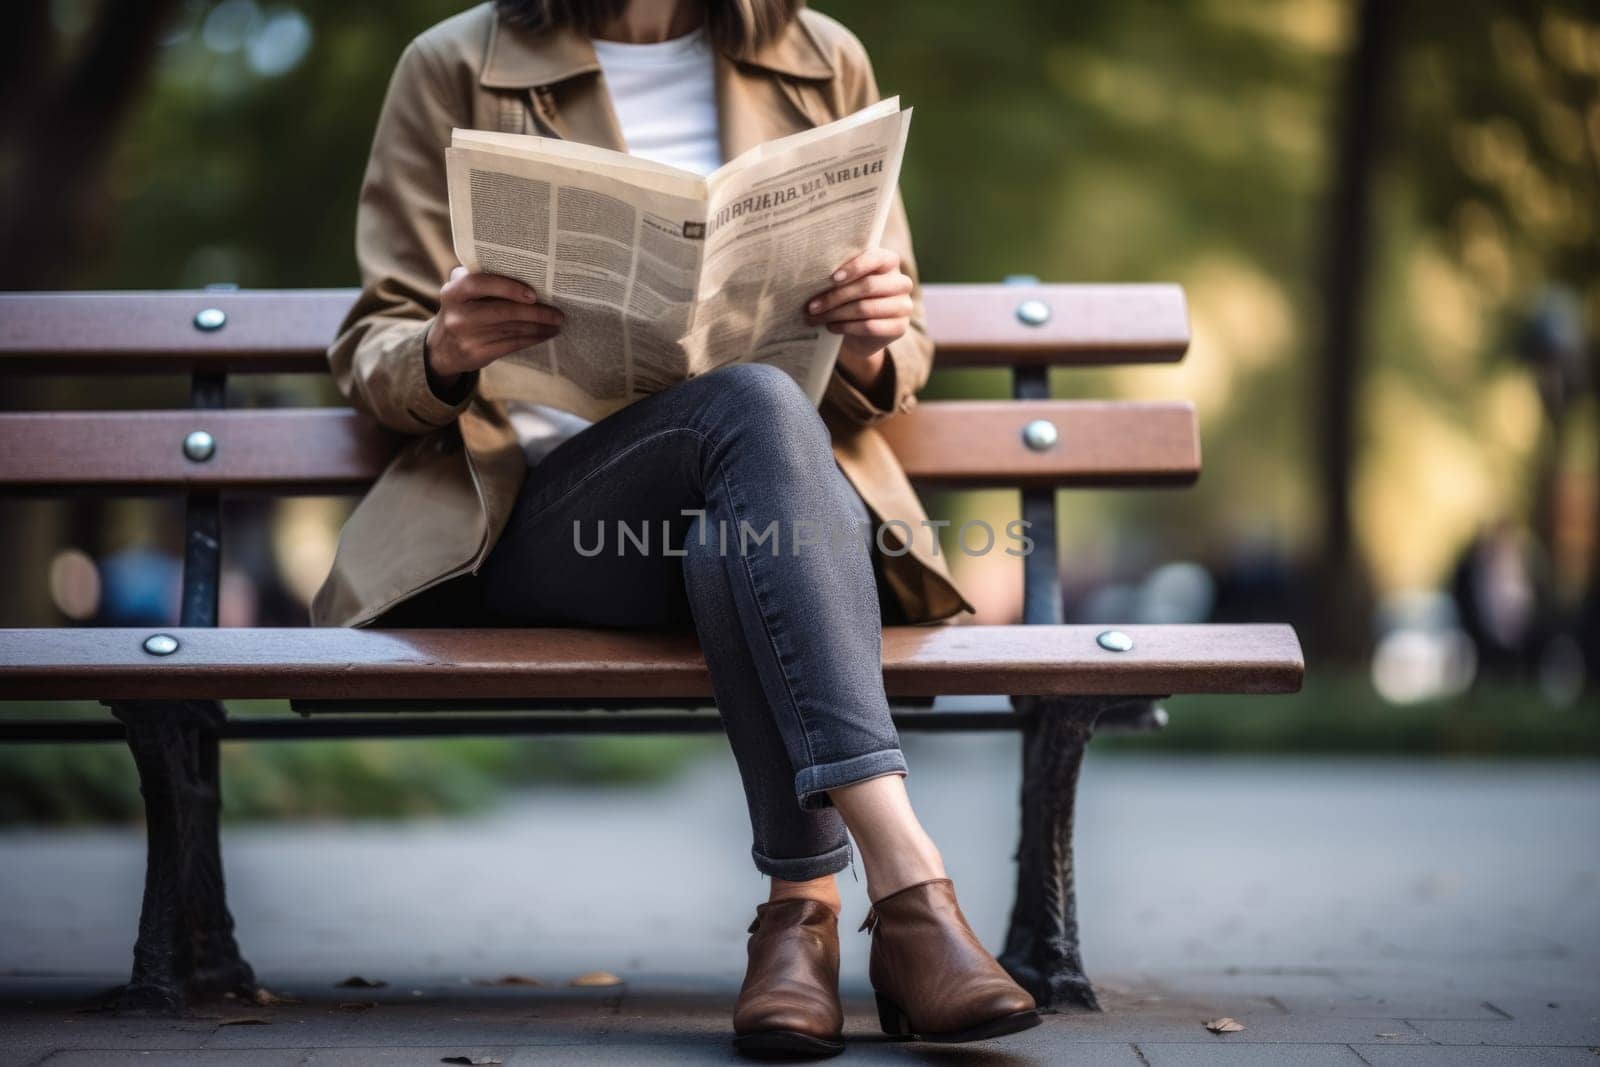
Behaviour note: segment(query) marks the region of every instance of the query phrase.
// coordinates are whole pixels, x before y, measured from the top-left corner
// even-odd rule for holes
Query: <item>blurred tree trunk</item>
[[[1382,138],[1382,109],[1391,80],[1397,0],[1358,0],[1340,100],[1334,147],[1334,171],[1324,228],[1322,353],[1319,387],[1311,398],[1313,424],[1318,427],[1320,495],[1324,510],[1321,544],[1315,577],[1316,596],[1308,637],[1317,653],[1347,661],[1361,657],[1368,647],[1372,597],[1369,577],[1357,550],[1352,514],[1352,484],[1356,458],[1359,391],[1362,382],[1369,285],[1373,187]]]
[[[71,57],[60,56],[51,22],[50,0],[16,0],[7,12],[8,33],[0,36],[0,241],[0,289],[38,289],[65,285],[108,230],[105,178],[108,156],[151,68],[162,31],[178,5],[177,0],[104,0]]]

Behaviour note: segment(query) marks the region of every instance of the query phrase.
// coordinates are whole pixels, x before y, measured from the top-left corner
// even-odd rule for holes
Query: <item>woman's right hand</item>
[[[547,340],[558,334],[565,315],[557,308],[540,302],[536,290],[512,278],[484,273],[473,273],[458,265],[440,291],[440,311],[431,324],[425,344],[426,362],[430,383],[438,392],[447,392],[460,383],[461,376],[477,370],[506,355]]]

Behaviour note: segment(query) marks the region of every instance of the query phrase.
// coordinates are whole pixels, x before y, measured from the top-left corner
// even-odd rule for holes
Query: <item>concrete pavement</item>
[[[720,752],[662,789],[541,790],[519,795],[486,817],[347,825],[229,827],[225,857],[241,942],[264,983],[301,1003],[262,1007],[222,1002],[181,1021],[128,1020],[81,1009],[125,972],[138,904],[143,842],[137,831],[5,832],[0,844],[0,1063],[434,1063],[459,1054],[513,1063],[712,1062],[729,1059],[725,1032],[742,965],[743,929],[762,887],[744,852],[749,841],[732,764]],[[888,1042],[877,1034],[864,977],[866,938],[846,926],[843,968],[850,1017],[848,1062],[1455,1064],[1600,1062],[1600,790],[1600,769],[1592,764],[1459,764],[1392,761],[1215,760],[1091,757],[1079,816],[1080,911],[1087,963],[1106,1000],[1103,1015],[1056,1017],[1028,1035],[959,1049]],[[914,795],[949,864],[976,929],[992,945],[1004,934],[1015,828],[1016,738],[917,737],[909,747]],[[603,969],[621,977],[620,987],[571,988],[573,976]],[[1224,1015],[1246,1024],[1243,1033],[1213,1036],[1202,1023]],[[865,911],[864,893],[845,875],[847,920]],[[389,984],[367,991],[333,986],[352,973]],[[539,987],[481,985],[510,973],[540,981]]]

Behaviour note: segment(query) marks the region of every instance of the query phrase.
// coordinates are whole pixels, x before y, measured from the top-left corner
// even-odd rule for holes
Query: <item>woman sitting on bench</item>
[[[754,837],[753,858],[772,886],[751,927],[748,970],[734,1016],[735,1044],[745,1052],[828,1055],[842,1050],[835,873],[851,862],[850,832],[860,846],[871,900],[871,976],[885,1030],[944,1042],[990,1038],[1037,1024],[1035,1004],[980,944],[961,913],[938,851],[913,814],[881,673],[881,614],[912,623],[950,616],[967,606],[945,572],[919,502],[873,424],[909,406],[931,369],[905,219],[897,201],[882,243],[846,261],[804,310],[810,324],[843,335],[838,364],[820,413],[791,378],[770,366],[736,363],[650,396],[592,425],[497,388],[497,360],[560,335],[563,313],[521,282],[459,268],[452,251],[444,156],[453,126],[572,138],[705,173],[753,144],[848,115],[878,98],[866,53],[846,29],[790,0],[507,0],[474,8],[427,31],[403,53],[383,108],[361,194],[357,247],[365,288],[329,358],[339,387],[360,409],[413,438],[344,526],[334,570],[313,606],[318,624],[695,627],[710,669],[716,701],[743,779]],[[622,529],[666,533],[646,551],[620,545]]]

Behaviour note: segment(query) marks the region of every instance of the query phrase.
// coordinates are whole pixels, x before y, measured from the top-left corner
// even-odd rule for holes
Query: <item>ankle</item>
[[[827,906],[837,915],[842,911],[842,902],[835,877],[830,875],[822,878],[799,882],[793,882],[775,878],[771,879],[768,902],[795,899],[814,900]]]
[[[916,884],[947,877],[939,851],[916,817],[902,775],[890,774],[831,790],[829,795],[845,822],[859,849],[865,869],[869,899],[877,900]]]
[[[869,900],[876,901],[914,885],[948,877],[941,855],[930,839],[923,840],[864,859]]]

